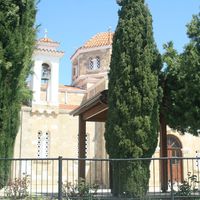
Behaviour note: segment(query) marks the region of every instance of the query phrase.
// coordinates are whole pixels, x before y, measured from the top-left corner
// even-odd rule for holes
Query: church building
[[[72,78],[72,82],[70,86],[59,84],[59,66],[60,60],[65,54],[59,50],[59,43],[52,40],[46,36],[37,40],[33,56],[33,74],[29,80],[28,84],[33,93],[33,98],[29,105],[22,106],[21,111],[21,122],[15,143],[14,154],[14,158],[57,158],[61,156],[64,158],[78,158],[78,144],[79,118],[71,114],[73,110],[77,109],[86,102],[102,91],[108,89],[108,77],[110,58],[111,60],[113,32],[103,32],[95,35],[74,52],[71,58]],[[189,134],[182,135],[168,128],[168,155],[174,157],[196,157],[200,152],[200,139]],[[105,148],[104,131],[104,122],[87,122],[86,126],[86,158],[108,158]],[[181,161],[175,165],[180,165],[179,176],[182,180],[185,173]],[[31,169],[26,162],[26,166],[22,164],[22,171],[29,173]],[[159,143],[154,156],[159,158],[160,152]],[[104,185],[108,185],[108,175],[105,171],[104,181]],[[75,162],[73,166],[78,172],[78,162]],[[46,165],[51,164],[47,162]]]

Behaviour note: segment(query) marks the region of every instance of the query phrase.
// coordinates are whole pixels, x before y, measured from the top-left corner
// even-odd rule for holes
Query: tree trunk
[[[167,153],[167,127],[165,119],[163,114],[161,112],[160,117],[160,157],[164,158],[168,156]],[[161,183],[161,188],[162,192],[166,192],[168,188],[168,180],[167,163],[167,159],[165,160],[161,160],[160,163],[160,167]]]

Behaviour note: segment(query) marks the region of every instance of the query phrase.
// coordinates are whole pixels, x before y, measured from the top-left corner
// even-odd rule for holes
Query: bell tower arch
[[[58,106],[59,104],[58,100],[59,80],[59,66],[60,60],[63,56],[65,54],[61,51],[58,51],[57,48],[59,47],[59,43],[52,40],[46,37],[46,34],[45,37],[40,39],[36,42],[36,47],[34,51],[33,58],[33,67],[32,86],[33,96],[32,105],[47,105]]]

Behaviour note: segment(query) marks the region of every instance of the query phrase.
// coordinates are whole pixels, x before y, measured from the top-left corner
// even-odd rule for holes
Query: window
[[[178,141],[178,137],[177,139],[176,137],[172,135],[168,135],[167,138],[167,140],[168,148],[175,149],[181,149],[182,147],[182,146],[179,140]]]
[[[173,158],[174,157],[182,157],[182,153],[181,150],[182,146],[179,140],[176,136],[172,135],[168,135],[167,138],[168,152],[168,156]],[[179,164],[181,160],[179,159],[173,159],[172,162],[172,164]]]
[[[89,69],[93,69],[93,59],[91,58],[89,58]]]
[[[44,133],[43,134],[40,130],[38,133],[37,144],[37,152],[38,158],[46,158],[48,157],[49,149],[49,134],[48,132]]]
[[[76,76],[76,68],[73,68],[73,76]]]
[[[96,67],[99,68],[100,68],[100,57],[97,56],[96,59]]]
[[[196,161],[196,165],[200,170],[200,151],[196,151],[196,159],[197,157]]]
[[[51,70],[49,65],[45,63],[43,63],[42,66],[42,70],[41,79],[42,83],[48,83],[49,79],[50,81]]]
[[[73,68],[73,76],[77,77],[78,75],[78,66],[76,64]]]
[[[87,158],[90,158],[90,134],[88,133],[86,133],[86,154]]]
[[[89,60],[88,67],[90,70],[96,70],[100,68],[100,57],[96,56],[98,57],[92,58],[90,56]]]

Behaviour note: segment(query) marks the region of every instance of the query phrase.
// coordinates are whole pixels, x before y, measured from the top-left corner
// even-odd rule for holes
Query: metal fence
[[[187,199],[196,199],[200,200],[200,158],[183,158],[181,157],[171,158],[119,159],[73,159],[58,157],[60,158],[36,159],[0,159],[0,199],[37,199],[41,200],[46,199],[58,199],[59,200],[66,199],[70,200],[75,199],[81,199],[85,200],[89,199],[96,200],[105,199],[109,200],[114,199],[150,199],[154,200],[167,199],[177,199],[182,200]],[[149,163],[150,176],[147,191],[143,194],[136,197],[132,196],[126,194],[121,187],[120,173],[126,173],[129,177],[129,171],[125,169],[130,163],[134,166],[138,166],[137,163]],[[162,186],[161,181],[163,177],[161,171],[164,163],[167,170],[167,186],[165,191],[162,191]],[[80,161],[85,161],[85,178],[81,179],[78,175],[78,166]],[[118,191],[120,195],[117,196],[113,195],[113,180],[117,181],[119,186]]]

